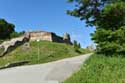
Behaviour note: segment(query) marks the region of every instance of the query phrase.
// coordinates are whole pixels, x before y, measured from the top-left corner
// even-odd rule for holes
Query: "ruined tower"
[[[70,35],[68,33],[64,33],[63,40],[65,43],[70,44],[71,44],[71,42]]]

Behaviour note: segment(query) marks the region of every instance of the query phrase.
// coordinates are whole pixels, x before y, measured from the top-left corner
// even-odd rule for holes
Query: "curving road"
[[[84,54],[86,55],[76,56],[78,57],[69,58],[57,61],[44,64],[33,65],[27,66],[16,67],[2,70],[0,70],[0,83],[57,83],[61,82],[67,78],[72,75],[73,72],[77,71],[80,67],[80,65],[86,61],[90,56],[92,54]]]

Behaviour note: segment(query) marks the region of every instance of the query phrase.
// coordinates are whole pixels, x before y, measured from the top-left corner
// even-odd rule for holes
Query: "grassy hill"
[[[79,52],[76,52],[74,48],[73,47],[73,46],[65,44],[60,43],[56,43],[45,41],[36,42],[34,41],[35,42],[30,42],[30,48],[27,48],[27,47],[23,45],[17,48],[13,51],[8,54],[4,57],[0,58],[0,66],[2,66],[8,63],[10,63],[20,61],[28,60],[32,61],[28,64],[35,64],[44,63],[57,60],[69,57],[78,56],[78,55],[87,53],[90,52],[84,49],[79,49]]]
[[[106,57],[108,56],[93,54],[95,55],[92,55],[88,61],[81,67],[80,71],[77,72],[73,74],[74,75],[69,78],[64,82],[62,83],[125,83],[125,59],[124,57],[119,55],[120,56]]]

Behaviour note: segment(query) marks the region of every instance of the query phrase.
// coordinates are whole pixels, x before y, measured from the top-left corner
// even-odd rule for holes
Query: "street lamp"
[[[38,62],[39,64],[39,59],[40,53],[39,42],[41,40],[38,39],[37,41],[38,45],[37,43],[38,51],[38,55],[37,56]]]

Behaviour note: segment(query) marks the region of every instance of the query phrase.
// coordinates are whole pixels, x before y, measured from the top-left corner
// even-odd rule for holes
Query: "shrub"
[[[13,38],[22,36],[24,34],[24,30],[23,32],[15,32],[11,33],[10,37]]]
[[[92,35],[93,38],[92,39],[96,42],[94,43],[98,43],[97,47],[97,51],[98,53],[102,53],[107,55],[118,54],[125,54],[125,26],[124,26],[122,27],[121,27],[118,29],[114,31],[102,29],[99,29],[93,34]]]

